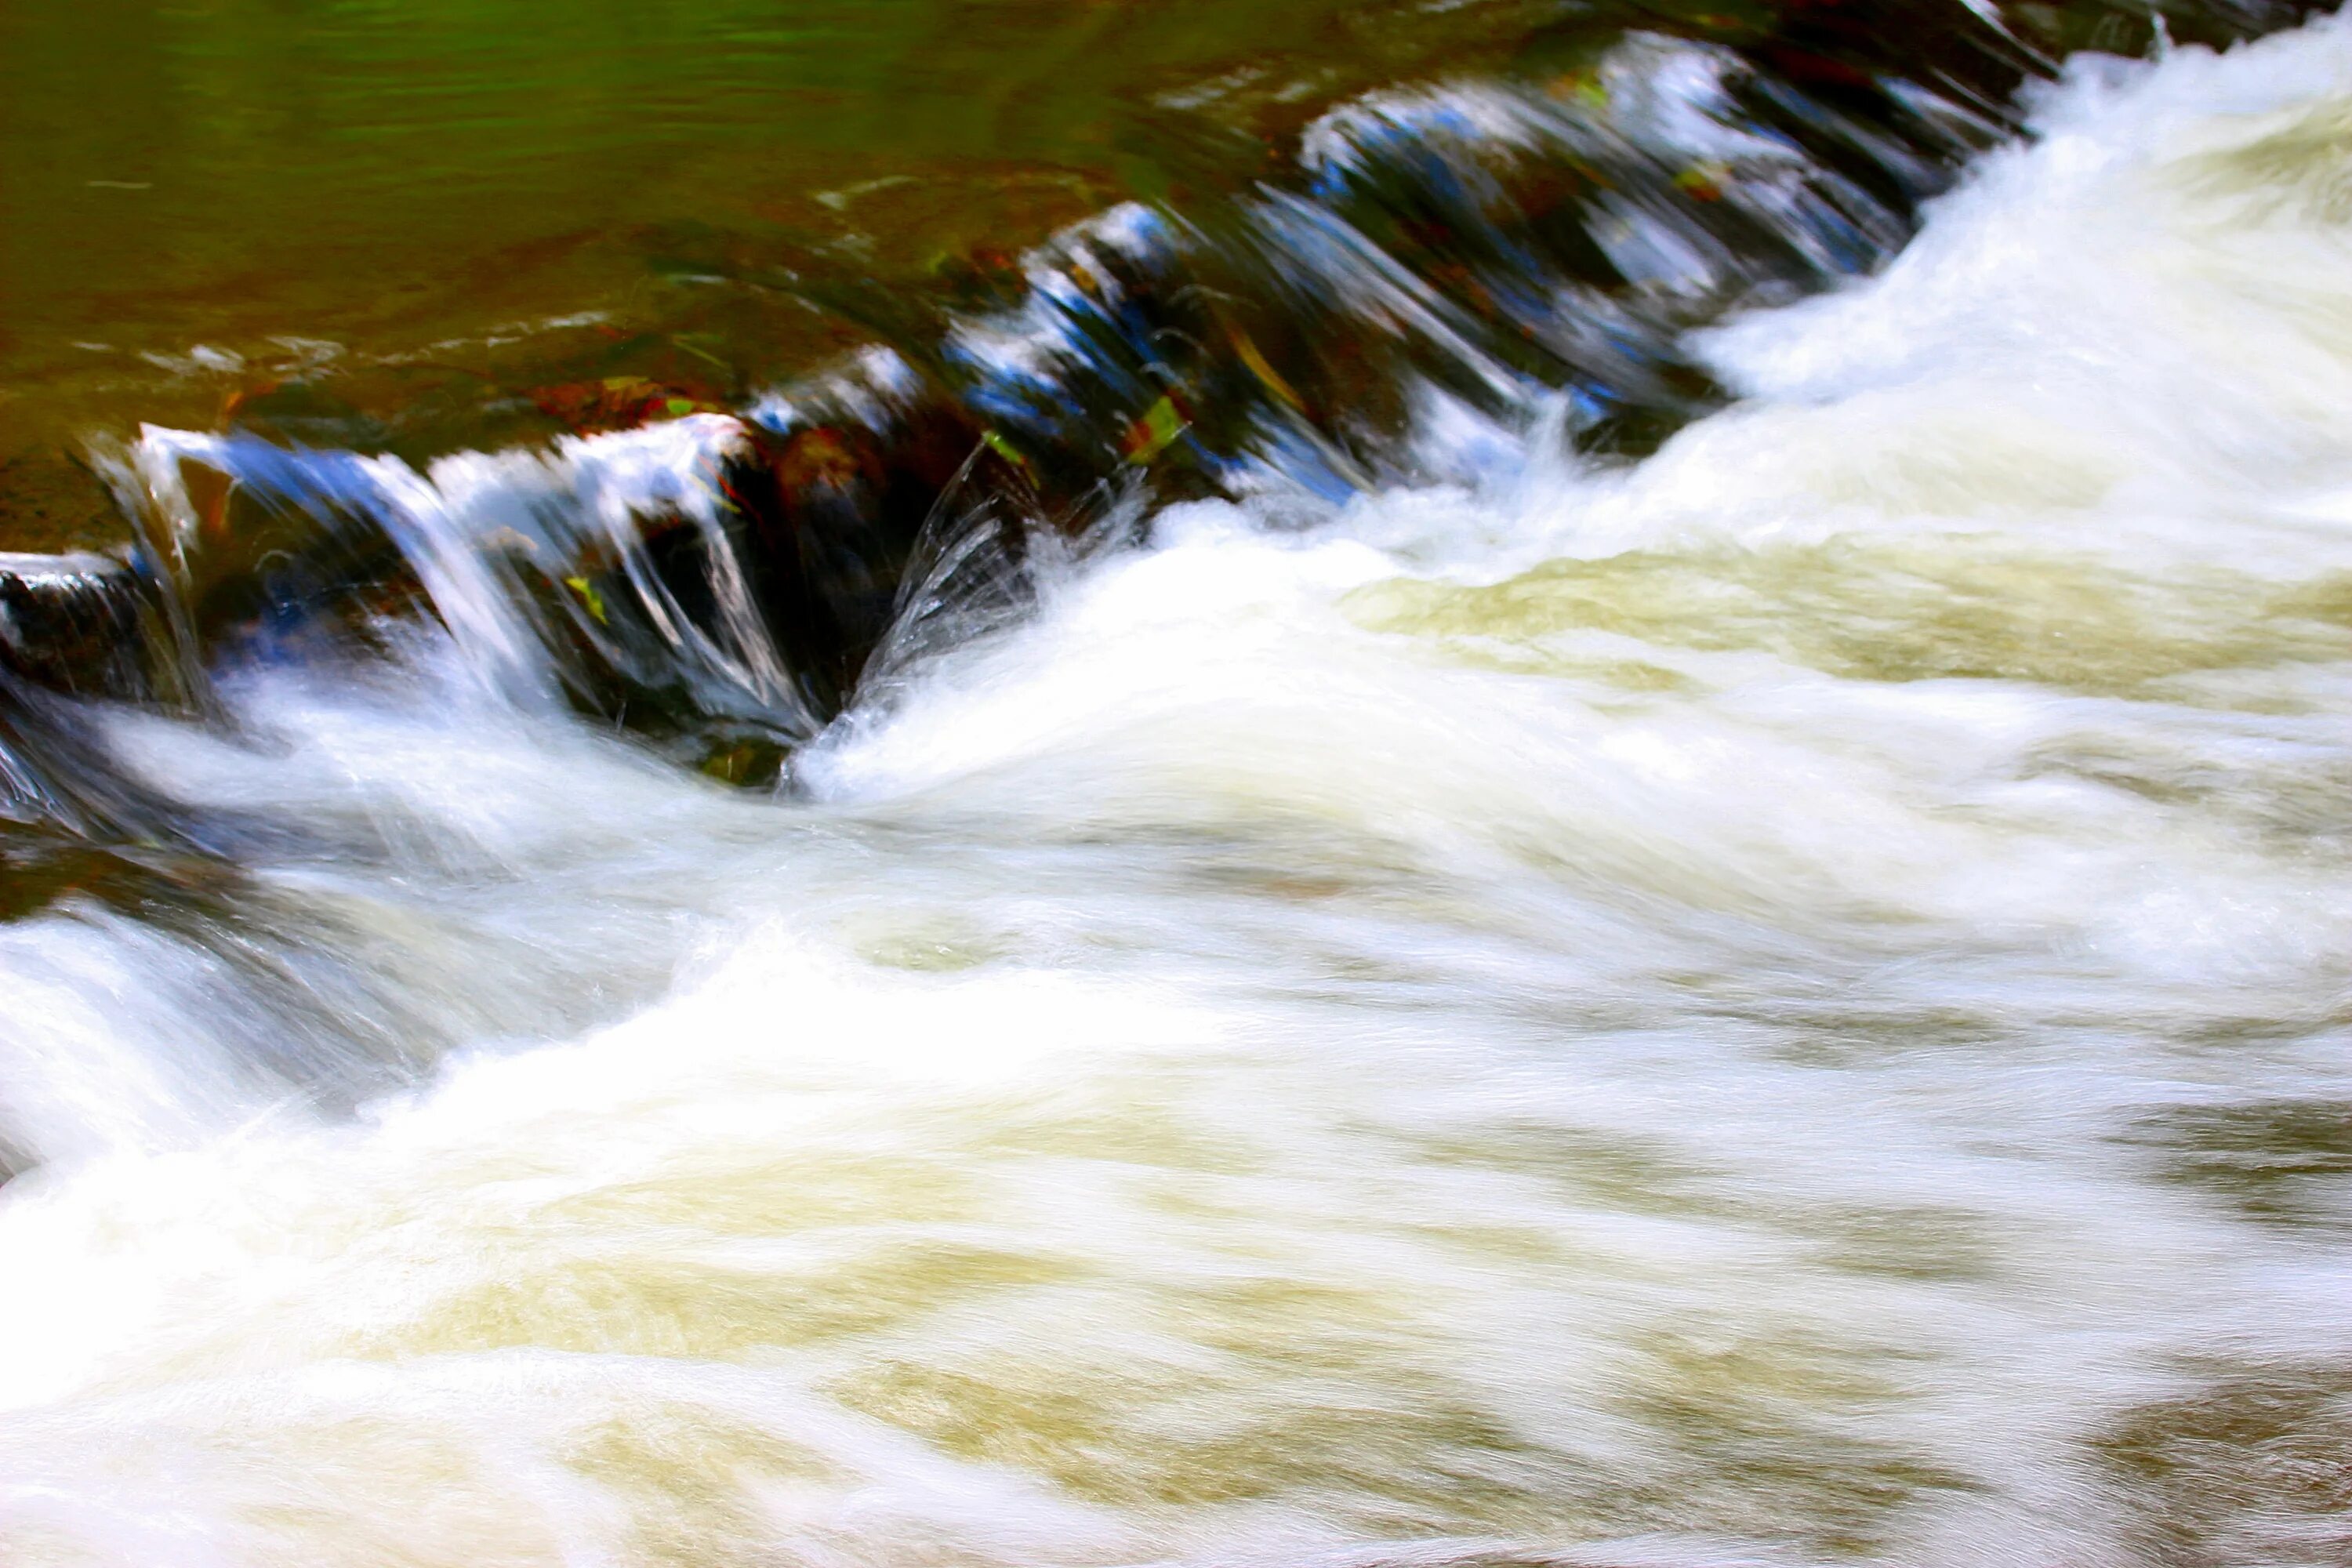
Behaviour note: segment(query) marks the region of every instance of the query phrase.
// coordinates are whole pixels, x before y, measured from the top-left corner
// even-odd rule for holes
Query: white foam
[[[128,724],[119,749],[160,787],[278,826],[247,857],[269,900],[239,982],[208,942],[68,909],[5,931],[7,1107],[61,1156],[0,1198],[0,1532],[13,1562],[1460,1562],[1504,1552],[1597,1562],[2125,1563],[2151,1529],[2252,1561],[2334,1539],[2284,1489],[2234,1514],[2210,1445],[2162,1449],[2178,1484],[2136,1493],[2092,1440],[2210,1378],[2341,1391],[2352,1271],[2341,1186],[2275,1181],[2265,1219],[2179,1131],[2208,1109],[2344,1104],[2352,674],[2339,610],[2352,468],[2352,256],[2329,184],[2352,122],[2352,26],[2329,21],[2244,50],[2081,69],[2038,108],[2041,141],[1989,158],[1885,278],[1723,330],[1706,349],[1751,395],[1628,471],[1497,449],[1494,427],[1432,419],[1480,449],[1456,486],[1369,497],[1304,536],[1219,504],[1158,518],[1152,548],[1049,574],[1035,618],[915,667],[800,758],[803,803],[736,797],[481,691],[429,646],[405,695],[257,677],[231,691],[248,744]],[[261,1113],[226,1068],[229,997],[247,1035],[352,1045],[371,1006],[451,1051],[434,1080],[346,1121]]]

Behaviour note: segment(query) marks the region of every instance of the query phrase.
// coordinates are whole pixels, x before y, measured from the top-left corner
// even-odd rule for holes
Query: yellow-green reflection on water
[[[2239,668],[2341,658],[2352,616],[2352,587],[2340,574],[2285,586],[2217,570],[2155,574],[2001,542],[1932,537],[1684,552],[1638,551],[1599,560],[1555,560],[1497,584],[1465,587],[1401,579],[1357,590],[1347,607],[1368,628],[1422,635],[1475,661],[1554,673],[1612,673],[1637,690],[1674,685],[1675,673],[1623,656],[1598,659],[1588,633],[1709,652],[1761,651],[1843,678],[1890,681],[1948,679],[2003,679],[2095,694],[2133,694],[2176,678]]]
[[[1015,247],[1120,195],[1163,185],[1185,158],[1230,132],[1248,169],[1256,129],[1296,123],[1333,96],[1420,68],[1487,59],[1565,13],[1557,0],[1482,0],[1443,12],[1393,3],[1077,0],[257,0],[9,5],[0,21],[0,459],[146,418],[207,423],[228,391],[291,369],[398,354],[494,379],[517,365],[533,325],[595,311],[625,329],[675,311],[662,271],[681,229],[839,247],[835,266],[903,277],[976,245]],[[767,336],[779,353],[824,346],[798,306],[718,335]],[[704,344],[722,358],[753,345]]]

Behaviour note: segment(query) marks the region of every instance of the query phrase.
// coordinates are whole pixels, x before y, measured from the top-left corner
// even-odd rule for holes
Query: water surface
[[[623,369],[726,381],[734,364],[769,374],[863,336],[854,322],[814,322],[802,304],[740,304],[715,321],[696,281],[715,246],[905,282],[974,248],[1016,249],[1112,201],[1183,176],[1191,146],[1247,171],[1258,134],[1291,128],[1349,90],[1507,57],[1575,16],[1560,0],[1479,0],[1433,14],[1407,4],[1143,5],[1126,0],[572,0],[480,5],[458,0],[205,1],[12,5],[0,32],[0,461],[18,545],[63,529],[105,542],[56,463],[90,431],[147,419],[206,425],[239,393],[325,372],[383,378],[388,405]]]
[[[956,353],[995,402],[971,472],[997,475],[837,716],[803,706],[762,620],[729,618],[725,569],[754,559],[709,476],[771,438],[849,494],[856,408],[879,420],[921,375],[874,356],[739,408],[415,463],[158,428],[122,461],[192,584],[235,515],[373,543],[382,598],[214,598],[205,699],[181,712],[81,705],[52,721],[97,788],[13,795],[20,818],[107,847],[107,877],[60,877],[0,930],[0,1127],[22,1173],[0,1196],[0,1541],[11,1563],[2332,1563],[2352,1548],[2352,26],[2325,19],[2231,51],[2078,58],[2016,140],[1956,118],[1949,147],[1996,140],[1911,235],[1895,174],[1874,191],[1743,115],[1752,67],[1706,41],[1622,37],[1582,77],[1476,77],[1353,98],[1309,129],[1297,181],[1242,194],[1223,228],[1116,209],[1033,258],[1030,291],[962,319]],[[1507,238],[1522,177],[1574,163],[1612,288],[1452,249],[1460,274],[1414,273],[1359,193],[1399,166],[1474,193]],[[1220,339],[1258,390],[1226,432],[1175,348],[1130,387],[1118,331],[1201,256],[1276,258],[1312,341]],[[593,705],[655,682],[734,724],[762,714],[791,753],[772,786],[730,787]],[[1076,525],[994,555],[989,517],[1055,484],[1052,427],[1113,477]],[[1613,447],[1595,436],[1645,395],[1688,416]],[[199,491],[226,474],[278,510],[204,512]],[[1333,362],[1390,376],[1392,400],[1345,404]],[[1103,430],[1046,395],[1076,384],[1111,401]],[[1703,382],[1639,383],[1662,342]]]

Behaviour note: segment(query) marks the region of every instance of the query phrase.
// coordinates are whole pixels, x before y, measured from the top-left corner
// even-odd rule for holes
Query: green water
[[[1445,8],[1329,0],[11,0],[0,16],[0,542],[39,545],[85,530],[59,462],[91,430],[126,430],[138,420],[212,424],[230,397],[324,369],[342,397],[387,405],[615,369],[709,380],[726,391],[869,334],[866,327],[775,292],[715,289],[709,259],[913,287],[974,248],[1015,247],[1123,195],[1157,194],[1207,167],[1232,178],[1332,98],[1378,82],[1494,61],[1572,16],[1561,0],[1488,0]],[[656,327],[688,341],[641,342]]]

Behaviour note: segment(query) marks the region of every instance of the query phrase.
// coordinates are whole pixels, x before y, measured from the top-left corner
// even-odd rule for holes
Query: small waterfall
[[[595,374],[495,393],[568,427],[539,443],[418,441],[319,416],[299,387],[239,402],[214,430],[149,428],[92,454],[131,539],[117,552],[0,563],[0,1562],[75,1563],[1347,1565],[2336,1563],[2352,1410],[2352,22],[2258,7],[1908,4],[1696,16],[1330,105],[1239,174],[1232,147],[1168,152],[1164,188],[896,299],[806,264],[680,242],[679,267],[858,321],[864,339],[751,395]]]
[[[200,711],[210,670],[362,654],[403,616],[428,616],[454,639],[478,679],[524,705],[566,704],[725,779],[764,784],[850,700],[877,647],[894,669],[950,604],[1011,592],[1034,539],[1097,545],[1156,507],[1206,496],[1284,498],[1304,518],[1377,486],[1453,478],[1473,448],[1415,438],[1443,409],[1510,431],[1545,421],[1580,451],[1635,455],[1722,399],[1681,338],[1727,310],[1795,298],[1883,263],[1964,155],[2002,133],[2005,122],[1954,80],[1775,71],[1764,52],[1640,35],[1585,66],[1540,81],[1486,81],[1379,94],[1325,114],[1302,135],[1295,164],[1235,197],[1158,211],[1126,205],[1048,242],[914,337],[730,413],[635,385],[587,388],[572,413],[652,422],[558,440],[551,449],[453,454],[427,461],[283,444],[260,433],[152,430],[100,462],[140,541],[127,565],[15,568],[10,592],[28,604],[62,574],[121,588],[87,624],[37,620],[18,666],[34,679]],[[2015,79],[2015,46],[1958,6],[1916,36],[1996,85]],[[40,765],[17,742],[14,773]]]

